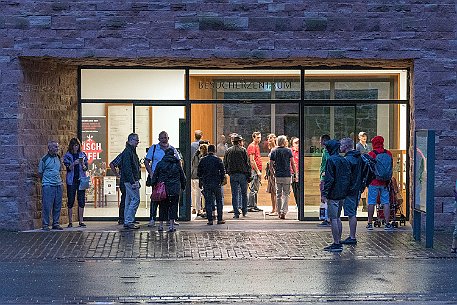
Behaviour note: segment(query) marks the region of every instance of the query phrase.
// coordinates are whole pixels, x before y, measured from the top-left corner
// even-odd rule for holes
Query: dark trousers
[[[154,220],[154,221],[158,220],[157,213],[158,207],[160,202],[156,202],[151,200],[150,205],[150,220]]]
[[[292,188],[294,196],[296,203],[297,207],[298,205],[298,196],[299,186],[298,182],[293,181],[292,184]]]
[[[72,185],[67,185],[67,207],[69,208],[73,208],[75,202],[75,198],[77,197],[78,205],[79,207],[84,208],[85,206],[85,190],[79,190],[79,186],[80,182],[78,181],[74,181]]]
[[[213,217],[212,213],[214,209],[214,202],[216,202],[217,212],[217,217],[218,221],[221,221],[223,217],[223,206],[221,188],[220,186],[213,187],[209,188],[204,186],[203,190],[203,194],[205,199],[206,204],[206,208],[207,218],[209,222],[213,221]]]
[[[158,220],[161,221],[173,220],[177,219],[177,215],[179,199],[179,196],[168,196],[166,200],[162,201],[158,204],[159,208],[159,216]]]
[[[121,198],[119,208],[119,217],[118,221],[120,222],[124,222],[124,213],[125,207],[126,191],[125,186],[123,182],[121,182],[120,185]]]

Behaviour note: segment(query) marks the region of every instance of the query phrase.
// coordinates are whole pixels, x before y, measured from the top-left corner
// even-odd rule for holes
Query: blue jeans
[[[127,182],[124,183],[126,190],[126,198],[125,202],[124,219],[124,225],[130,225],[134,223],[136,212],[137,211],[140,201],[140,194],[139,192],[140,188],[133,189],[131,184]]]
[[[251,172],[251,177],[252,175],[253,179],[250,184],[249,188],[248,201],[248,205],[250,208],[253,207],[257,207],[257,198],[258,192],[260,188],[260,179],[261,179],[253,169]]]
[[[205,186],[203,190],[203,194],[205,199],[206,206],[206,210],[207,218],[209,222],[213,221],[213,217],[212,213],[214,209],[214,200],[216,201],[217,213],[217,217],[218,221],[222,221],[223,210],[223,206],[221,188],[220,186],[212,187],[209,188]]]
[[[49,219],[52,208],[52,220],[53,218],[52,227],[59,225],[61,206],[62,208],[62,186],[61,185],[57,186],[42,186],[42,227],[49,227]]]
[[[238,198],[240,195],[241,199],[241,204],[242,212],[245,213],[247,212],[247,182],[246,175],[240,173],[230,174],[230,180],[232,196],[232,205],[235,215],[239,215],[238,204],[239,200]],[[238,188],[240,188],[241,192],[241,194],[239,194]]]

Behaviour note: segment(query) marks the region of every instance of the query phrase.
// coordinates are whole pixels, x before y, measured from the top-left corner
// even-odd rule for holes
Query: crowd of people
[[[322,224],[331,226],[333,242],[323,250],[341,253],[344,244],[356,244],[357,210],[360,200],[367,208],[368,216],[367,230],[373,230],[373,217],[376,204],[383,206],[384,229],[388,231],[394,230],[390,220],[390,203],[388,185],[392,176],[393,161],[391,152],[384,148],[384,137],[376,136],[371,140],[372,148],[367,144],[366,132],[359,132],[359,142],[354,146],[353,138],[332,139],[327,135],[321,135],[322,155],[320,173],[321,201],[325,210]],[[242,135],[230,134],[232,147],[224,143],[215,145],[201,140],[203,133],[197,129],[192,146],[192,196],[193,212],[203,216],[201,193],[204,197],[207,225],[213,225],[217,210],[217,224],[224,224],[223,213],[223,186],[229,177],[232,196],[233,219],[237,219],[249,212],[263,211],[256,204],[263,169],[259,145],[261,138],[260,132],[254,132],[248,148],[244,148]],[[176,231],[179,198],[187,183],[180,155],[176,149],[170,145],[167,132],[163,131],[159,135],[159,142],[149,148],[144,162],[152,188],[159,183],[165,184],[166,198],[160,201],[151,201],[149,227],[154,227],[158,221],[158,231],[164,231],[164,222],[167,222],[169,232]],[[289,149],[287,136],[267,135],[269,153],[264,178],[267,182],[267,190],[271,195],[272,211],[268,214],[284,220],[288,210],[288,203],[291,187],[296,197],[298,190],[298,138],[291,138],[292,145]],[[138,135],[132,132],[128,137],[125,148],[109,165],[120,179],[121,199],[118,223],[128,230],[139,228],[135,216],[140,202],[141,174],[140,162],[136,151],[139,141]],[[42,230],[63,230],[60,224],[60,215],[62,204],[61,158],[58,154],[60,144],[51,140],[48,144],[48,152],[39,162],[38,173],[42,183]],[[84,221],[85,191],[88,187],[88,157],[81,149],[81,142],[73,137],[63,158],[66,174],[65,182],[67,191],[68,227],[73,227],[73,207],[76,199],[78,203],[77,215],[80,227],[86,227]],[[341,211],[349,220],[349,237],[342,239]],[[451,251],[455,253],[457,245],[457,223]],[[457,206],[457,182],[455,188]],[[52,213],[52,223],[48,222]]]

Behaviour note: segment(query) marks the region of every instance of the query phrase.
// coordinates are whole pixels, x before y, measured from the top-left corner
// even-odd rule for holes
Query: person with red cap
[[[377,200],[379,195],[380,202],[383,206],[383,210],[385,219],[385,225],[384,229],[388,231],[393,230],[393,226],[390,222],[389,192],[388,187],[389,182],[392,176],[392,153],[388,150],[384,149],[384,138],[381,136],[375,136],[371,141],[373,150],[368,153],[372,158],[376,159],[376,177],[368,187],[368,223],[366,227],[369,230],[373,230],[373,226],[372,221]]]

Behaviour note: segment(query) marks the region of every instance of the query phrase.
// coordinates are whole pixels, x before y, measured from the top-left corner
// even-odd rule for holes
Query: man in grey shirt
[[[60,219],[60,213],[62,205],[62,180],[60,175],[61,165],[61,161],[59,156],[57,153],[59,149],[59,144],[55,141],[50,141],[48,144],[48,153],[40,160],[38,168],[38,175],[41,179],[42,183],[42,229],[45,231],[49,231],[49,219],[52,207],[52,229],[57,230],[63,230],[59,223]]]

